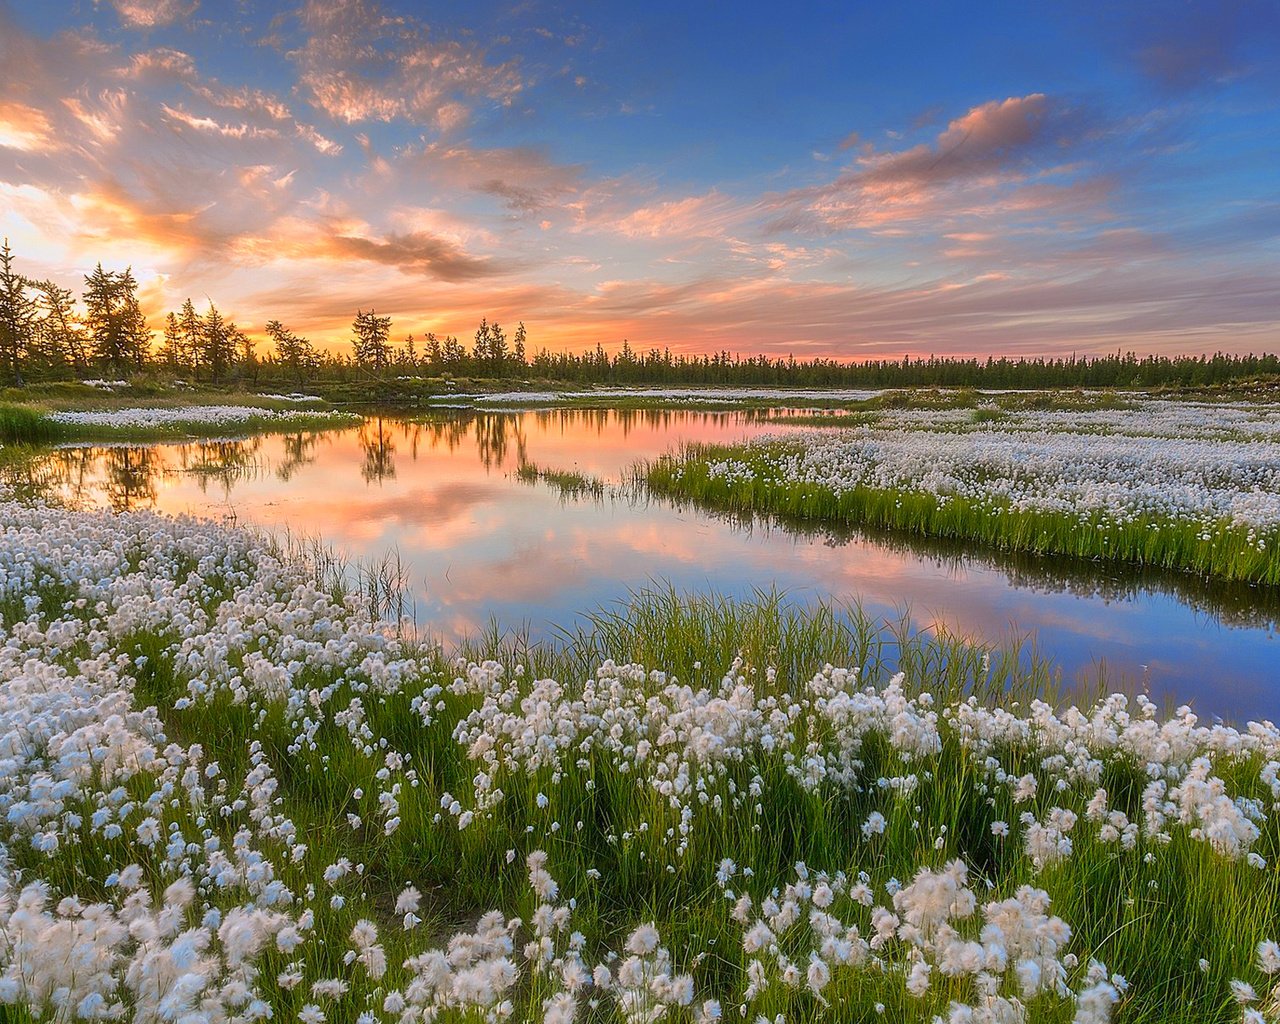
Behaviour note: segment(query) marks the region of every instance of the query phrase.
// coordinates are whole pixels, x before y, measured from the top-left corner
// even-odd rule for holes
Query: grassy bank
[[[12,406],[0,405],[0,444],[9,445],[21,444],[32,445],[52,443],[62,439],[63,432],[61,426],[41,412],[24,406]]]
[[[249,406],[269,409],[326,408],[333,404],[315,390],[305,389],[306,395],[294,392],[291,387],[275,388],[265,386],[257,389],[247,384],[214,385],[207,382],[193,385],[158,379],[140,378],[121,382],[115,387],[95,386],[80,382],[54,382],[30,384],[24,387],[0,387],[0,405],[25,407],[40,412],[72,411],[106,411],[142,407],[161,409],[188,406],[213,406],[222,405]]]
[[[1019,396],[1006,403],[914,405],[818,415],[796,414],[776,419],[789,430],[736,445],[691,445],[636,469],[636,482],[652,491],[727,511],[778,516],[790,521],[881,530],[980,544],[993,548],[1193,572],[1203,576],[1255,584],[1280,585],[1280,411],[1274,406],[1216,405],[1148,400],[1074,407]]]
[[[351,413],[291,407],[284,402],[271,405],[113,407],[109,409],[66,411],[43,411],[24,406],[0,406],[0,445],[113,441],[152,441],[244,435],[282,430],[319,430],[354,425],[362,418]]]
[[[380,626],[371,599],[343,591],[329,564],[281,554],[248,532],[195,521],[4,506],[0,522],[0,733],[8,759],[0,784],[0,933],[6,1019],[24,1021],[61,986],[75,1005],[98,994],[147,1020],[152,1008],[231,1015],[259,1005],[281,1020],[433,1019],[750,1021],[977,1020],[956,1007],[1040,1021],[1238,1021],[1233,980],[1272,1000],[1271,939],[1280,934],[1275,728],[1205,730],[1186,716],[1160,722],[1153,708],[1113,698],[1075,714],[1031,703],[1054,690],[1047,666],[961,638],[887,629],[853,610],[642,592],[552,648],[489,640],[447,655]]]

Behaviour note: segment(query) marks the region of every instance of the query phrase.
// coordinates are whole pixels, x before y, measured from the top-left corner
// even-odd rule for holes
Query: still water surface
[[[1280,646],[1274,638],[1280,595],[1266,589],[1207,585],[1190,577],[979,551],[892,536],[800,530],[781,524],[738,520],[612,488],[602,498],[565,496],[549,484],[520,482],[513,472],[524,461],[624,482],[628,467],[686,440],[729,441],[780,428],[752,412],[557,409],[515,412],[457,411],[418,424],[371,417],[359,428],[218,442],[62,449],[27,468],[43,484],[86,504],[225,517],[321,539],[355,559],[376,560],[395,550],[407,570],[416,618],[435,633],[454,638],[496,622],[544,637],[581,622],[583,614],[656,580],[682,589],[749,596],[754,588],[781,587],[797,601],[857,599],[874,616],[896,618],[907,608],[915,622],[994,639],[1031,636],[1040,654],[1051,656],[1066,680],[1094,675],[1102,662],[1110,678],[1144,688],[1158,700],[1189,700],[1201,714],[1235,719],[1280,717]]]

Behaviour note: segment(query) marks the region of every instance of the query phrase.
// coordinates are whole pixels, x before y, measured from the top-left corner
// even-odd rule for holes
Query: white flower
[[[409,885],[398,894],[395,904],[394,912],[399,915],[417,912],[420,907],[421,893],[415,886]]]
[[[1239,1004],[1244,1004],[1258,1000],[1255,991],[1251,985],[1241,980],[1233,979],[1230,983],[1230,988],[1233,996]]]
[[[627,951],[636,955],[645,955],[651,952],[658,946],[659,938],[657,930],[653,923],[642,925],[633,931],[626,944]]]

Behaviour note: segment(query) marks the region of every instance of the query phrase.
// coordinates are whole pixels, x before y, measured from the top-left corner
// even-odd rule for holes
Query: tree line
[[[270,347],[260,355],[255,337],[221,313],[212,301],[200,311],[189,297],[178,310],[167,312],[159,339],[148,322],[131,268],[112,272],[99,264],[85,278],[79,308],[72,290],[19,274],[7,238],[0,247],[0,380],[20,386],[29,380],[86,379],[103,375],[126,377],[145,372],[216,383],[270,380],[303,386],[314,381],[405,376],[451,376],[519,380],[535,378],[581,384],[834,387],[865,388],[946,386],[1000,388],[1207,386],[1280,375],[1280,357],[1275,354],[1172,356],[1123,353],[1089,357],[968,359],[949,357],[882,359],[854,363],[822,358],[742,356],[724,351],[699,355],[672,354],[669,348],[636,351],[626,340],[612,355],[600,344],[582,353],[531,351],[523,322],[509,333],[498,321],[482,320],[468,345],[453,336],[427,332],[392,341],[392,317],[358,309],[353,321],[349,352],[325,351],[275,318],[263,326]]]

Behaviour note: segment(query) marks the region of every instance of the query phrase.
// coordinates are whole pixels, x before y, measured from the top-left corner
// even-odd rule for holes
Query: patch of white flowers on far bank
[[[798,399],[838,402],[862,401],[883,393],[877,390],[851,389],[714,388],[653,388],[604,387],[589,390],[565,391],[516,391],[481,394],[459,394],[450,397],[467,399],[477,404],[545,404],[586,399],[642,399],[661,401],[720,404],[747,401],[771,401],[782,402]]]
[[[260,397],[278,401],[293,403],[318,403],[323,400],[318,396],[300,392],[292,392],[287,394],[267,393],[261,393]]]
[[[289,409],[276,409],[248,406],[208,405],[194,405],[174,408],[132,408],[116,410],[82,411],[61,411],[48,414],[49,420],[68,425],[109,429],[176,429],[185,426],[219,426],[234,427],[259,422],[286,425],[291,421],[301,419],[332,418],[335,423],[345,423],[354,419],[350,414],[337,411],[326,412]],[[313,401],[309,396],[271,396],[297,402]]]
[[[1065,515],[1115,528],[1146,518],[1189,522],[1210,531],[1224,521],[1253,532],[1252,543],[1263,547],[1280,526],[1280,411],[1269,407],[1144,401],[1125,410],[1008,412],[997,423],[973,422],[973,410],[889,411],[870,423],[843,429],[769,436],[750,441],[745,458],[711,459],[706,468],[712,477],[732,481],[760,480],[781,485],[817,485],[839,494],[863,487],[932,495],[943,503],[959,500],[975,503],[993,515],[1024,511]]]
[[[605,660],[588,679],[544,680],[492,661],[447,665],[404,640],[363,598],[336,596],[246,531],[195,519],[30,507],[0,498],[0,1009],[23,1005],[44,1019],[227,1024],[267,1020],[393,1022],[621,1019],[629,1024],[775,1019],[793,997],[806,1019],[841,1020],[842,1001],[868,992],[944,1024],[1033,1020],[1042,1003],[1083,1024],[1102,1024],[1132,992],[1084,946],[1056,887],[1082,856],[1121,861],[1130,874],[1166,856],[1173,872],[1206,861],[1251,883],[1267,865],[1280,796],[1280,734],[1272,724],[1202,725],[1187,708],[1163,719],[1151,702],[1111,696],[1086,709],[993,708],[973,698],[943,702],[900,675],[873,685],[856,670],[827,666],[795,680],[736,658],[722,675],[682,680],[664,670]],[[845,835],[848,861],[819,870],[800,864],[786,885],[761,882],[749,866],[695,862],[718,834],[761,849],[780,807],[857,805]],[[592,865],[577,893],[561,887],[556,851],[591,843],[648,887],[682,871],[707,898],[694,929],[659,904],[583,912],[578,902],[615,882]],[[1243,1011],[1270,1020],[1280,950],[1268,935],[1251,938],[1251,975],[1234,989]],[[442,892],[480,850],[488,910],[441,934]],[[972,828],[937,823],[929,796],[963,773]],[[491,907],[487,885],[522,869],[529,883],[515,906]],[[724,970],[725,951],[702,942],[707,926],[741,941],[744,972]],[[332,802],[310,826],[287,797],[297,785]],[[616,815],[596,819],[591,805],[605,786]],[[883,866],[905,850],[911,859],[899,882]]]

